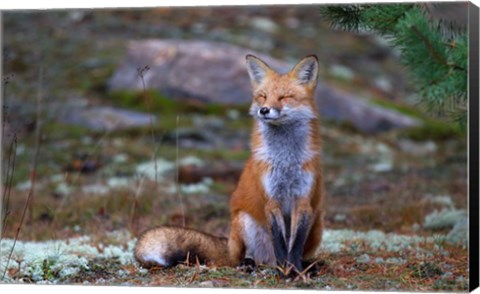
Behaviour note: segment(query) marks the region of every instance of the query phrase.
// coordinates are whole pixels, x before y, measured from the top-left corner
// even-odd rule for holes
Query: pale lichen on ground
[[[418,249],[418,245],[426,243],[435,243],[435,237],[429,237],[413,236],[394,234],[388,234],[377,230],[373,230],[365,232],[361,232],[349,230],[326,230],[324,233],[323,240],[319,250],[320,252],[323,250],[329,252],[338,252],[348,248],[350,249],[354,248],[350,245],[346,245],[349,243],[361,242],[363,245],[367,245],[371,248],[377,250],[385,250],[391,252],[397,252],[403,250]]]
[[[98,243],[94,243],[91,237],[85,236],[63,240],[54,240],[39,242],[18,240],[16,243],[11,239],[2,239],[0,245],[1,250],[0,261],[0,270],[2,274],[7,266],[6,277],[9,278],[9,272],[15,272],[15,276],[22,278],[14,282],[20,282],[30,280],[35,282],[48,281],[52,283],[56,283],[68,277],[75,276],[81,270],[89,270],[88,262],[96,258],[105,259],[115,259],[123,265],[130,264],[135,264],[133,256],[133,251],[136,240],[129,235],[122,231],[118,231],[117,242],[123,242],[119,245]],[[12,252],[11,258],[9,253]],[[111,232],[108,236],[112,236]]]
[[[93,237],[85,236],[63,240],[53,240],[40,242],[26,241],[17,241],[10,259],[8,258],[14,242],[10,239],[5,239],[1,241],[0,271],[4,271],[8,263],[5,279],[9,282],[19,282],[32,281],[38,283],[60,283],[67,278],[76,276],[81,271],[90,271],[89,264],[95,260],[114,260],[123,266],[132,265],[139,274],[145,274],[145,270],[140,268],[133,255],[136,240],[127,230],[120,230],[105,234],[103,241],[96,241]],[[400,252],[413,251],[418,253],[411,259],[420,258],[429,252],[422,248],[426,244],[434,244],[438,240],[434,237],[427,237],[390,234],[375,230],[364,232],[360,232],[349,230],[326,230],[318,253],[328,253],[351,252],[356,256],[356,262],[361,263],[374,262],[378,264],[404,264],[406,259],[393,257],[385,258],[375,256],[371,253],[364,253],[365,246],[374,251]],[[130,275],[123,269],[118,269],[116,272],[120,278]],[[8,274],[14,272],[15,281]],[[436,246],[437,250],[442,250],[441,246]],[[353,244],[362,244],[356,248]]]

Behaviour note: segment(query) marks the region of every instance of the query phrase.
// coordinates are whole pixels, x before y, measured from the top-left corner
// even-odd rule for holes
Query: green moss
[[[427,262],[421,262],[423,263],[410,265],[409,268],[412,272],[412,275],[418,278],[424,279],[426,278],[430,278],[444,274],[443,273],[443,272],[435,263]]]
[[[425,120],[421,126],[405,129],[400,132],[400,136],[406,138],[417,141],[423,141],[427,140],[442,141],[450,139],[461,139],[465,138],[465,132],[457,124],[429,119]]]
[[[83,138],[92,132],[86,128],[78,126],[72,125],[61,124],[51,121],[53,122],[48,122],[42,125],[42,133],[46,135],[46,139],[53,141],[56,140],[75,139],[79,139]]]
[[[211,161],[213,162],[225,160],[240,161],[244,161],[248,159],[251,153],[250,150],[211,149],[182,148],[179,151],[179,157],[182,158],[188,156],[192,156],[200,158],[206,162]],[[160,145],[157,153],[158,157],[161,157],[171,161],[175,160],[177,151],[175,145],[167,144]],[[146,157],[145,159],[150,159],[150,157]]]
[[[387,109],[390,109],[419,120],[423,123],[421,126],[409,128],[400,131],[400,136],[406,138],[417,141],[423,141],[428,140],[441,141],[451,139],[457,139],[464,138],[466,134],[456,123],[441,120],[428,117],[417,108],[403,104],[399,104],[385,100],[373,99],[372,103]]]
[[[181,107],[178,103],[169,99],[159,92],[152,90],[146,91],[116,91],[109,93],[106,97],[115,105],[121,107],[142,111],[162,113],[167,113],[178,112]]]
[[[44,259],[42,264],[43,278],[45,280],[53,280],[57,275],[58,277],[58,272],[52,269],[55,264],[56,264],[56,260],[54,258],[50,258],[48,259]]]
[[[371,103],[378,106],[389,109],[394,110],[405,115],[422,120],[425,119],[425,115],[422,112],[415,108],[411,106],[403,104],[399,104],[394,102],[383,99],[373,99],[372,98]]]
[[[236,268],[224,267],[220,267],[215,271],[209,271],[208,274],[210,279],[219,279],[229,277],[231,277],[239,274],[238,270],[234,269]]]
[[[192,100],[181,101],[175,100],[166,96],[162,93],[156,90],[149,90],[145,91],[115,91],[108,94],[107,99],[111,100],[115,105],[140,111],[154,112],[162,115],[185,114],[195,113],[215,115],[223,115],[232,107],[217,103],[205,103]]]
[[[201,151],[201,156],[206,156],[210,155],[213,159],[217,160],[218,159],[229,160],[240,161],[244,161],[248,159],[251,153],[250,150],[235,150],[223,149],[219,149],[217,150],[213,150],[208,153],[210,154],[205,154],[206,152]],[[202,158],[204,157],[199,157]]]

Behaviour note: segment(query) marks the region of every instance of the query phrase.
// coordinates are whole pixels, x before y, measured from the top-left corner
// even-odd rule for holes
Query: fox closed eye
[[[266,100],[266,95],[262,94],[258,95],[256,98],[257,102],[262,103],[264,103]]]
[[[285,100],[295,100],[293,96],[291,95],[283,95],[285,96],[281,96],[277,99],[280,101]]]
[[[282,96],[278,98],[279,102],[281,102],[283,104],[291,104],[297,102],[297,99],[293,96],[290,95],[286,96]]]

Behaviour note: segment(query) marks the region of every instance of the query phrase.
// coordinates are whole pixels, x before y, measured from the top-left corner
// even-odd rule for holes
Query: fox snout
[[[258,115],[261,119],[268,120],[278,119],[280,116],[280,114],[281,110],[276,108],[263,106],[264,107],[259,108],[258,111]]]
[[[259,111],[260,115],[268,115],[268,114],[270,111],[271,110],[267,107],[261,107]]]

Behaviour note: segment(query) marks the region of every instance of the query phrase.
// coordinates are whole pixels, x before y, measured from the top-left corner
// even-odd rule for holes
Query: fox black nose
[[[270,111],[271,110],[267,107],[262,107],[259,111],[261,115],[265,115],[269,113]]]

